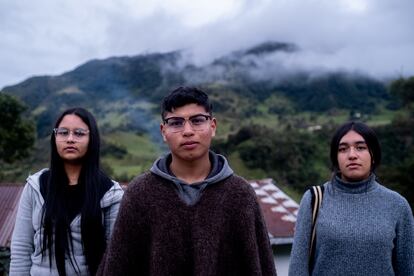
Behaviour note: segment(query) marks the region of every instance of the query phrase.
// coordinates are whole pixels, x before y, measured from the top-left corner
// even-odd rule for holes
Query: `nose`
[[[74,142],[75,140],[74,139],[74,135],[72,131],[70,131],[68,137],[67,138],[67,142]]]
[[[356,147],[351,146],[349,149],[348,156],[349,159],[353,159],[357,158],[357,152],[355,148]]]
[[[187,135],[185,136],[193,134],[194,131],[192,127],[190,122],[187,119],[184,123],[183,130],[183,135]]]

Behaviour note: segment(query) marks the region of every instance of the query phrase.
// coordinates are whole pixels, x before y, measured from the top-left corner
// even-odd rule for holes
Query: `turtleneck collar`
[[[332,182],[334,189],[345,193],[349,193],[356,194],[369,192],[375,189],[378,185],[375,180],[376,178],[375,174],[371,173],[371,175],[366,179],[361,181],[355,182],[347,182],[340,178],[340,175],[335,175],[335,176]]]

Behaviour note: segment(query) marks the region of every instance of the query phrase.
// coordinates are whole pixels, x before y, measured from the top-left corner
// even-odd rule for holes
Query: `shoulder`
[[[119,182],[112,180],[111,179],[112,185],[110,189],[109,189],[107,193],[110,192],[119,194],[123,194],[123,189],[119,183]]]
[[[40,191],[40,176],[48,169],[43,169],[33,174],[29,175],[27,178],[20,197],[20,204],[27,204],[31,202],[36,202],[41,205],[42,205],[44,201]]]
[[[384,200],[384,202],[388,202],[387,203],[392,205],[394,208],[399,209],[411,209],[407,200],[401,195],[397,192],[386,187],[378,183],[378,189],[379,193]]]
[[[226,200],[223,200],[223,206],[225,205],[230,208],[232,208],[235,206],[248,208],[252,208],[258,204],[258,200],[255,192],[253,188],[245,179],[241,177],[236,175],[232,175],[221,182],[211,186],[211,188],[215,194]]]
[[[37,172],[33,174],[29,174],[29,175],[26,180],[27,183],[34,184],[38,183],[40,178],[42,174],[49,171],[49,169],[48,168],[44,168],[42,169]]]
[[[146,187],[152,183],[157,180],[157,176],[152,173],[148,171],[137,176],[128,184],[127,189],[128,192],[136,192]]]
[[[165,193],[162,193],[157,187],[166,185],[157,185],[157,181],[161,181],[161,179],[157,179],[157,176],[149,172],[146,172],[142,174],[135,177],[127,186],[124,191],[120,207],[120,212],[121,216],[134,217],[139,217],[145,214],[151,210],[161,199],[164,194],[165,197]]]
[[[33,174],[29,174],[29,175],[26,180],[25,190],[32,189],[30,190],[35,190],[40,192],[40,178],[46,171],[47,173],[49,169],[45,168]]]
[[[120,184],[117,182],[113,180],[111,180],[113,185],[111,187],[104,195],[101,200],[101,207],[107,207],[109,206],[120,202],[123,196],[124,192]]]
[[[230,190],[235,193],[240,193],[255,194],[253,187],[252,187],[246,179],[237,175],[234,174],[223,180],[223,183],[225,188]]]
[[[125,190],[124,198],[133,200],[137,200],[146,201],[151,200],[150,197],[157,197],[155,196],[165,193],[165,188],[169,185],[161,185],[161,181],[162,182],[168,181],[150,172],[145,172],[137,176],[128,184]]]
[[[310,206],[312,199],[313,195],[311,187],[307,189],[303,194],[300,202],[300,206],[307,205],[305,206]],[[323,192],[325,195],[326,188],[323,184],[322,187],[324,187]]]

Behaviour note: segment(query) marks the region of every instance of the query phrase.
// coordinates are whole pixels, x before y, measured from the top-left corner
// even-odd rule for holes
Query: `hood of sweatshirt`
[[[178,178],[170,171],[169,166],[172,160],[172,155],[170,153],[156,160],[150,170],[153,173],[169,181],[173,185],[181,200],[182,200],[188,205],[192,205],[196,204],[199,200],[204,190],[209,186],[219,182],[227,178],[233,174],[233,171],[230,167],[225,157],[210,151],[209,153],[209,157],[211,164],[211,170],[207,178],[200,182],[189,184]]]

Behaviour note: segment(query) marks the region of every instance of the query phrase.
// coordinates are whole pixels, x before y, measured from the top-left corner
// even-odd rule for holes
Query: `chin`
[[[181,156],[180,158],[186,161],[193,161],[199,159],[199,156],[195,155],[184,155],[186,156]]]
[[[349,176],[344,176],[344,179],[349,182],[358,182],[364,180],[368,178],[368,176],[367,176],[351,175]]]
[[[82,164],[82,159],[81,157],[78,157],[74,158],[62,158],[62,159],[64,163],[73,164]]]
[[[185,154],[180,154],[176,155],[178,158],[186,161],[193,161],[201,158],[202,155],[197,153],[187,153]]]

